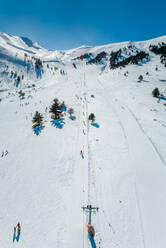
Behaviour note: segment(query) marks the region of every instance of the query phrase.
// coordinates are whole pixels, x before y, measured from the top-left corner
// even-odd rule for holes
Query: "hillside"
[[[0,32],[0,153],[4,155],[0,157],[0,228],[1,232],[0,247],[6,248],[19,246],[21,248],[73,248],[80,247],[87,248],[91,247],[87,235],[88,218],[82,207],[90,204],[95,207],[99,207],[99,211],[92,215],[92,223],[96,231],[95,240],[97,248],[125,248],[165,248],[166,242],[165,232],[166,228],[166,219],[165,215],[166,203],[165,197],[166,179],[166,152],[165,148],[166,134],[166,36],[143,42],[126,42],[95,47],[84,46],[74,49],[63,51],[49,51],[27,38],[15,37]],[[55,98],[66,104],[67,112],[63,111],[63,128],[57,128],[52,125],[49,109]],[[32,130],[32,119],[37,110],[44,116],[42,124],[44,128],[37,136]],[[20,221],[22,228],[19,243],[13,241],[13,228]],[[160,94],[159,98],[152,97],[152,92],[155,88],[159,88]],[[92,112],[96,118],[93,124],[88,118]],[[69,108],[74,108],[73,121],[68,112]],[[82,149],[84,158],[79,154]]]

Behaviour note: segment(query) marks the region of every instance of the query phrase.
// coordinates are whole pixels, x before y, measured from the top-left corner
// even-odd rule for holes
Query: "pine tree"
[[[158,88],[155,88],[152,92],[153,97],[159,97],[160,93]]]
[[[40,124],[43,120],[43,116],[37,111],[36,111],[32,121],[33,123]]]
[[[90,119],[93,123],[95,120],[95,116],[92,112],[89,116],[89,121]]]
[[[21,90],[18,92],[19,96],[20,97],[24,97],[25,95],[25,93]]]
[[[69,108],[68,112],[70,116],[73,114],[74,114],[74,112],[73,108]]]
[[[18,84],[21,80],[21,77],[19,75],[17,78],[17,79]]]
[[[143,76],[141,74],[138,79],[140,83],[143,79]]]
[[[61,109],[60,108],[59,104],[59,100],[57,99],[58,98],[54,99],[53,103],[50,108],[49,111],[51,113],[55,114],[56,115],[57,114],[57,110]]]

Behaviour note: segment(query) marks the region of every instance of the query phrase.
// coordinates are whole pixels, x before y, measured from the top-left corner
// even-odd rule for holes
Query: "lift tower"
[[[82,207],[83,210],[89,214],[89,223],[91,226],[91,221],[92,213],[94,213],[100,209],[97,207],[92,207],[91,205],[87,205],[87,207]]]

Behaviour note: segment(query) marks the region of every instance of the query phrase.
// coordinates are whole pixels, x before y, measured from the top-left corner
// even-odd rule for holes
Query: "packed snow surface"
[[[66,51],[48,51],[27,38],[10,36],[0,32],[0,162],[0,247],[5,248],[13,247],[28,248],[91,248],[87,232],[88,214],[81,209],[90,204],[95,207],[99,207],[99,211],[92,215],[92,224],[95,229],[95,240],[97,248],[166,248],[166,242],[166,148],[166,110],[165,101],[152,97],[152,90],[157,87],[166,96],[166,69],[160,62],[160,56],[148,51],[148,45],[166,41],[166,37],[161,37],[153,40],[133,43],[138,49],[149,52],[150,57],[149,61],[140,65],[129,65],[125,68],[110,70],[108,58],[97,64],[86,64],[86,60],[73,60],[83,54],[88,53],[94,57],[104,50],[108,56],[111,52],[130,45],[130,42],[119,43],[96,47],[82,47]],[[65,102],[67,109],[74,108],[73,121],[67,112],[63,112],[64,124],[62,128],[51,125],[51,114],[48,109],[55,98]],[[32,118],[37,110],[44,116],[44,128],[37,137],[32,130]],[[35,60],[30,62],[32,55],[44,62],[40,79],[34,69]],[[13,240],[13,230],[19,221],[22,227],[19,242]],[[16,79],[11,75],[11,70],[24,77],[18,85],[14,84]],[[96,117],[94,126],[88,119],[89,113],[94,113]],[[26,94],[23,98],[18,95],[20,90]],[[140,84],[137,78],[143,74],[143,80]],[[83,150],[83,157],[79,152]]]

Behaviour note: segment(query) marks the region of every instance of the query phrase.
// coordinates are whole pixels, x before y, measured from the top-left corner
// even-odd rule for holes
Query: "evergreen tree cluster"
[[[151,45],[149,46],[149,50],[157,55],[166,55],[166,45],[163,41],[162,43],[158,43],[158,45]]]
[[[160,96],[160,93],[158,88],[155,88],[152,92],[153,97],[157,97],[156,98]]]
[[[60,114],[61,114],[62,110],[62,108],[66,108],[66,106],[63,100],[62,104],[56,97],[53,101],[52,105],[50,107],[49,112],[53,114],[55,119],[58,119]]]
[[[92,55],[92,53],[85,53],[84,56],[85,59],[90,59],[90,58]]]
[[[43,116],[37,111],[36,111],[33,118],[32,122],[37,125],[41,125],[41,124],[43,120]]]
[[[98,54],[97,55],[96,57],[90,60],[88,60],[90,61],[86,63],[89,64],[95,64],[99,63],[102,59],[106,58],[107,54],[104,50],[103,52],[102,52]]]
[[[53,114],[57,115],[57,113],[60,109],[60,103],[58,99],[56,97],[53,101],[53,103],[50,107],[49,112]]]
[[[61,109],[64,108],[66,108],[65,102],[60,102],[56,97],[53,101],[52,105],[50,107],[49,112],[53,114],[53,117],[50,118],[55,119],[57,119],[61,117],[61,113],[66,110]],[[42,114],[37,111],[36,111],[33,117],[32,121],[33,125],[34,123],[33,128],[38,126],[42,125],[43,119],[44,119]],[[70,116],[74,113],[74,111],[71,107],[68,112],[69,112]],[[21,91],[18,92],[20,96],[24,96],[25,94]]]
[[[92,113],[90,114],[88,119],[92,121],[93,122],[94,122],[96,117],[95,117],[94,113]]]
[[[149,50],[157,55],[161,55],[160,58],[161,63],[164,64],[165,68],[166,66],[166,44],[163,42],[159,43],[157,44],[159,45],[151,45],[149,46]]]
[[[164,54],[160,56],[160,60],[163,65],[164,63],[165,68],[166,66],[166,54]]]
[[[78,57],[74,58],[74,60],[79,60],[90,59],[92,55],[92,53],[86,53],[82,55],[81,55]]]
[[[25,94],[25,91],[24,93],[21,89],[18,93],[20,98],[24,98]]]
[[[141,74],[138,78],[138,82],[142,82],[143,78],[143,76]]]
[[[66,75],[65,71],[61,69],[60,72],[61,75]]]
[[[110,55],[110,69],[115,69],[120,67],[124,67],[129,64],[138,64],[139,62],[143,62],[143,60],[148,60],[149,58],[149,54],[143,51],[137,51],[135,55],[130,55],[129,57],[125,58],[122,56],[122,49],[117,50],[119,51],[114,52],[112,51]],[[129,56],[129,53],[128,54]]]
[[[21,76],[16,73],[18,72],[11,71],[10,74],[10,78],[16,79],[15,80],[15,82],[20,83],[22,78],[22,81],[24,79],[24,75]]]
[[[43,69],[43,64],[42,60],[33,56],[32,57],[29,55],[25,53],[24,54],[24,60],[26,63],[26,65],[34,65],[36,69],[40,70]]]

